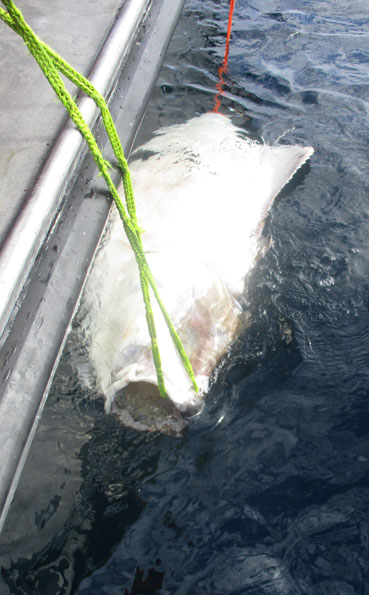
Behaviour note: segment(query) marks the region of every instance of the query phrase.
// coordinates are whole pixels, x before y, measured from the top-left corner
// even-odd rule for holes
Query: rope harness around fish
[[[39,39],[25,21],[21,12],[15,5],[13,0],[1,0],[7,10],[0,8],[0,18],[22,38],[58,97],[65,107],[76,127],[83,136],[118,209],[126,234],[134,253],[139,270],[142,293],[145,305],[146,317],[151,340],[153,358],[156,369],[159,392],[162,396],[166,396],[166,392],[154,319],[151,303],[150,286],[163,315],[174,343],[196,392],[198,390],[191,364],[178,335],[162,302],[154,279],[152,275],[145,256],[141,238],[141,232],[137,220],[134,197],[129,169],[124,154],[120,140],[105,100],[88,80],[75,70],[53,50]],[[67,90],[61,77],[60,73],[66,77],[94,101],[100,110],[103,122],[122,174],[124,192],[126,203],[126,208],[108,172],[110,165],[104,158],[91,131],[83,117],[76,103]]]

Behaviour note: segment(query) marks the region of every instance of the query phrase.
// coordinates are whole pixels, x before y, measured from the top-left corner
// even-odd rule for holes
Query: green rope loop
[[[194,390],[199,392],[190,361],[161,299],[155,282],[146,259],[141,239],[141,231],[138,225],[132,184],[129,169],[117,131],[105,100],[89,81],[73,68],[51,48],[39,39],[25,21],[21,12],[15,5],[13,0],[2,0],[7,10],[0,9],[0,18],[22,38],[58,97],[66,108],[73,122],[85,139],[102,176],[107,184],[120,215],[125,232],[133,250],[138,266],[147,322],[152,348],[152,354],[157,374],[158,388],[162,397],[166,396],[165,386],[150,295],[150,285],[159,306],[186,371],[192,382]],[[98,107],[113,150],[121,170],[127,211],[108,172],[110,164],[104,158],[90,129],[84,119],[77,105],[67,90],[59,73],[66,77],[94,101]]]

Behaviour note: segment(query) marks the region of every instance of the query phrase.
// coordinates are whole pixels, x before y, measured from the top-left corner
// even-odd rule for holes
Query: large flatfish
[[[139,223],[144,230],[142,240],[147,259],[164,302],[191,361],[201,392],[196,395],[184,370],[159,309],[154,306],[154,311],[168,399],[159,396],[136,263],[116,209],[112,209],[108,226],[85,288],[81,307],[83,332],[98,391],[105,396],[106,410],[116,412],[125,424],[141,429],[153,429],[176,433],[184,427],[183,417],[189,416],[201,409],[211,373],[239,331],[242,315],[238,297],[244,292],[245,279],[257,260],[264,220],[275,197],[296,171],[314,153],[311,147],[281,145],[271,146],[252,141],[226,117],[215,113],[208,113],[178,125],[159,130],[150,141],[135,151],[130,165]]]

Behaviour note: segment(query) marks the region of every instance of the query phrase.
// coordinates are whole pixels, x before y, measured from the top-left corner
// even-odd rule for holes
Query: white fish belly
[[[298,168],[312,153],[313,149],[294,146],[271,147],[252,142],[225,117],[218,114],[205,114],[186,123],[162,130],[151,140],[136,151],[130,166],[139,223],[145,231],[142,235],[144,249],[163,301],[189,356],[198,382],[204,395],[212,371],[237,333],[240,311],[237,298],[243,291],[245,278],[255,263],[264,219],[276,195]],[[106,410],[118,412],[123,422],[141,429],[149,428],[173,432],[183,425],[180,413],[188,415],[200,409],[202,397],[195,393],[179,359],[159,309],[154,306],[154,312],[166,386],[170,402],[158,396],[155,373],[136,263],[114,206],[107,231],[86,285],[82,302],[83,331],[98,389],[106,398]]]

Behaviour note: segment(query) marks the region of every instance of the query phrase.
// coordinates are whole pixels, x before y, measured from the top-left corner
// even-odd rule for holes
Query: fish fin
[[[280,145],[271,147],[264,146],[264,151],[263,160],[265,159],[272,172],[271,184],[272,198],[274,198],[291,179],[295,173],[311,156],[314,152],[313,147],[289,146]]]

